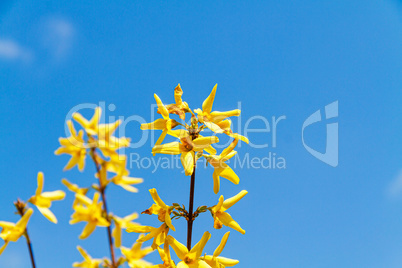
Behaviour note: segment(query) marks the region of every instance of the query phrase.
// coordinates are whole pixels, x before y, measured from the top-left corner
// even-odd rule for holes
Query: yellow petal
[[[158,153],[175,155],[180,154],[180,143],[178,142],[173,142],[164,144],[160,145],[153,146],[152,153]]]
[[[137,226],[131,226],[131,227],[126,229],[126,233],[127,232],[131,233],[129,232],[142,233],[146,233],[150,232],[155,229],[157,229],[157,228],[149,226],[143,226],[139,225]]]
[[[183,260],[188,252],[188,251],[187,247],[182,244],[176,240],[176,239],[169,235],[167,238],[166,238],[170,246],[172,247],[179,259]]]
[[[216,124],[212,122],[206,121],[203,123],[211,130],[216,133],[222,133],[224,132],[223,129],[222,129]]]
[[[164,129],[156,142],[155,145],[160,145],[163,141],[168,131],[165,129]]]
[[[91,257],[82,247],[78,246],[77,247],[78,251],[79,251],[83,258],[87,260],[90,259],[91,259]]]
[[[173,225],[171,220],[170,213],[166,212],[165,215],[165,222],[168,227],[172,230],[175,231],[175,227]]]
[[[243,234],[245,234],[245,230],[243,230],[237,222],[233,220],[233,219],[230,215],[230,214],[226,212],[221,212],[219,216],[219,220],[225,225]]]
[[[214,252],[213,255],[214,256],[216,257],[220,255],[226,244],[229,236],[230,234],[230,232],[227,232],[223,237],[219,245]]]
[[[222,158],[226,156],[233,151],[235,147],[236,147],[238,143],[238,139],[234,139],[236,140],[233,140],[231,144],[226,148],[224,149],[220,155]]]
[[[121,183],[120,184],[116,184],[118,185],[127,191],[134,193],[138,193],[138,189],[130,185]]]
[[[222,257],[220,257],[220,256],[216,258],[219,263],[222,264],[226,267],[230,267],[238,264],[239,262],[238,260]]]
[[[40,195],[43,189],[44,180],[44,176],[43,172],[38,172],[37,179],[37,188],[35,194],[36,195]]]
[[[187,176],[192,175],[194,168],[194,152],[192,151],[188,152],[182,152],[181,157],[181,162],[184,168],[185,174]]]
[[[241,112],[239,109],[234,109],[236,110],[227,111],[223,112],[215,111],[211,113],[210,114],[211,117],[213,122],[216,123],[220,122],[225,119],[232,116],[239,116]]]
[[[56,224],[57,222],[57,218],[55,216],[48,208],[44,207],[37,206],[38,210],[40,211],[43,216],[44,216],[50,221]]]
[[[178,106],[179,105],[182,103],[182,96],[183,92],[180,86],[180,84],[178,84],[174,90],[174,94],[175,102]]]
[[[162,130],[166,128],[166,120],[161,118],[154,121],[154,122],[143,124],[141,124],[141,130],[151,130],[153,129]]]
[[[50,199],[52,201],[63,200],[65,197],[65,192],[64,192],[60,190],[56,190],[58,191],[47,192],[43,192],[41,195],[42,197]]]
[[[230,198],[225,200],[222,205],[223,209],[226,210],[230,208],[231,207],[245,196],[248,192],[245,190],[243,190],[236,195]]]
[[[210,146],[211,144],[219,142],[219,138],[216,136],[210,136],[206,137],[199,137],[193,140],[194,147],[193,150],[196,151],[201,151]]]
[[[18,222],[17,221],[16,226],[22,229],[25,229],[31,216],[33,212],[32,208],[28,209]]]
[[[167,120],[169,119],[169,113],[167,109],[163,104],[161,100],[158,96],[159,95],[154,94],[154,97],[157,103],[158,107],[158,109],[164,119]]]
[[[202,254],[204,248],[206,244],[211,237],[211,234],[209,232],[205,232],[199,242],[191,249],[190,253],[196,253],[196,259],[198,259]]]
[[[235,184],[239,184],[240,179],[239,178],[235,172],[228,166],[226,164],[222,163],[222,164],[224,167],[220,169],[219,176],[223,177],[223,178],[227,179],[233,183]]]
[[[156,189],[154,188],[152,189],[149,190],[149,191],[152,197],[152,198],[157,205],[165,209],[167,209],[167,205],[161,200],[158,194]]]
[[[202,105],[202,108],[203,112],[208,113],[210,113],[211,112],[214,100],[217,88],[217,83],[212,90],[210,94],[205,100]]]
[[[0,248],[0,255],[1,255],[7,246],[9,242],[7,240],[4,245]]]
[[[221,210],[224,200],[224,198],[222,194],[219,199],[219,201],[217,205],[213,207],[213,212],[215,213],[220,210]]]
[[[120,225],[119,224],[115,224],[115,227],[112,234],[115,240],[114,243],[115,241],[115,247],[119,248],[121,245],[122,230]]]
[[[96,228],[96,224],[92,223],[89,222],[85,227],[79,237],[81,239],[86,239]]]
[[[215,194],[217,194],[219,192],[220,186],[220,178],[217,172],[214,171],[213,174],[213,180],[214,184],[213,189]]]

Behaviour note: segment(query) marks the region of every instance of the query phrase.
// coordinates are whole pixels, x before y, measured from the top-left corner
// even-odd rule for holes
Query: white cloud
[[[402,195],[402,168],[397,175],[389,185],[388,188],[388,195],[391,197],[397,197],[401,195]]]
[[[15,41],[14,41],[10,39],[0,39],[0,57],[1,59],[10,60],[19,60],[28,61],[33,58],[32,57],[32,51],[31,53],[29,49],[23,47]]]

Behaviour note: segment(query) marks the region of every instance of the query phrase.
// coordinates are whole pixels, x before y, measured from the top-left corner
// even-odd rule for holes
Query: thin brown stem
[[[24,235],[26,239],[29,251],[32,267],[32,268],[36,268],[36,266],[34,258],[33,250],[31,240],[29,236],[27,226],[24,233]],[[21,206],[16,206],[17,208],[18,214],[22,217],[24,214],[24,208]]]
[[[194,199],[195,179],[195,173],[196,169],[195,158],[194,160],[194,165],[193,172],[191,176],[190,191],[189,203],[189,207],[187,223],[187,247],[189,251],[191,250],[192,230],[194,218],[193,208],[194,204]]]
[[[92,148],[91,151],[92,158],[95,164],[97,173],[98,174],[99,184],[99,189],[102,198],[104,211],[106,215],[107,219],[110,223],[111,225],[111,221],[109,218],[108,210],[107,206],[105,190],[105,187],[102,185],[100,176],[101,176],[99,164],[97,161],[96,156],[95,148]],[[107,228],[107,232],[109,245],[111,258],[112,264],[112,268],[117,268],[113,243],[112,233],[110,224]]]

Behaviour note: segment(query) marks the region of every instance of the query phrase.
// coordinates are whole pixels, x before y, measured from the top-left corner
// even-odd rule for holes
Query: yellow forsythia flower
[[[162,222],[165,222],[170,229],[174,231],[176,230],[172,224],[170,215],[172,210],[172,208],[166,205],[160,198],[155,188],[149,190],[150,193],[155,203],[150,208],[143,212],[143,213],[150,214],[154,214],[158,215],[158,219]]]
[[[77,205],[73,206],[74,212],[71,217],[70,224],[75,224],[83,221],[87,222],[87,224],[79,237],[81,239],[86,239],[96,228],[98,226],[108,227],[110,224],[107,219],[102,216],[102,211],[103,213],[102,207],[103,203],[101,202],[98,203],[99,197],[100,197],[98,192],[96,192],[92,200],[85,196],[81,194],[76,194],[76,199],[78,200]]]
[[[177,266],[177,268],[208,268],[210,267],[205,261],[200,258],[203,250],[206,244],[211,236],[209,232],[205,232],[200,241],[189,251],[186,246],[185,246],[179,242],[174,238],[168,235],[167,240],[169,244],[173,249],[178,257],[178,258],[182,260]]]
[[[227,242],[230,232],[227,232],[223,237],[219,245],[214,252],[212,256],[210,255],[206,255],[202,258],[207,264],[211,266],[211,268],[217,268],[230,267],[235,265],[239,263],[239,261],[237,260],[227,258],[219,256],[224,248]]]
[[[144,258],[144,257],[154,251],[151,247],[141,248],[142,246],[142,242],[135,242],[131,248],[131,249],[124,247],[120,247],[121,252],[125,257],[127,260],[128,264],[130,268],[143,268],[150,267],[152,264],[142,259]],[[140,237],[139,241],[142,238]]]
[[[89,268],[99,268],[102,261],[101,259],[92,259],[92,257],[83,249],[79,246],[77,246],[77,248],[84,259],[81,263],[75,262],[72,267]]]
[[[71,156],[70,160],[64,168],[64,170],[68,170],[72,168],[76,165],[78,165],[78,170],[83,171],[85,165],[86,151],[86,145],[83,139],[83,131],[81,130],[77,133],[73,125],[72,121],[68,120],[67,123],[71,136],[66,138],[59,138],[59,142],[61,147],[56,150],[55,155],[66,154],[72,155]]]
[[[39,172],[37,176],[37,187],[35,195],[31,197],[28,201],[29,202],[36,206],[41,213],[43,215],[50,221],[54,223],[57,223],[57,219],[53,213],[50,210],[51,205],[52,201],[54,201],[63,200],[65,196],[65,192],[64,192],[60,190],[49,192],[42,192],[44,183],[44,176],[42,172]]]
[[[236,203],[241,199],[248,193],[246,190],[243,190],[235,196],[232,197],[224,201],[223,195],[219,197],[219,203],[213,207],[212,206],[211,212],[214,219],[214,228],[218,229],[222,228],[222,225],[224,225],[234,229],[239,232],[243,234],[245,234],[245,230],[243,230],[237,222],[233,220],[230,214],[226,212],[226,210],[233,206]]]
[[[173,104],[166,105],[166,107],[168,110],[170,114],[175,114],[179,116],[182,120],[185,120],[185,113],[187,112],[191,112],[187,103],[182,100],[182,96],[183,92],[180,86],[180,84],[179,83],[175,89],[174,88],[174,93],[175,103]]]
[[[220,176],[227,179],[235,184],[239,184],[239,178],[236,174],[225,162],[234,156],[237,152],[233,150],[237,146],[238,139],[236,139],[225,149],[224,149],[220,155],[216,155],[206,156],[204,155],[207,160],[214,168],[213,176],[214,186],[214,193],[217,194],[220,188]]]
[[[112,177],[111,181],[115,184],[130,192],[137,193],[138,189],[132,186],[134,184],[138,184],[143,182],[142,178],[129,177],[129,172],[126,168],[126,156],[122,155],[114,155],[116,156],[112,157],[110,161],[106,163],[106,167],[107,171],[115,173],[115,177]]]
[[[155,120],[154,122],[143,124],[141,124],[141,129],[144,130],[149,130],[153,129],[158,130],[162,130],[162,133],[158,139],[155,145],[158,145],[162,143],[167,133],[179,124],[174,120],[169,118],[169,112],[167,108],[164,105],[159,97],[155,94],[154,93],[154,97],[156,101],[158,106],[158,110],[161,114],[163,118]]]
[[[0,221],[0,226],[2,230],[0,234],[0,238],[4,240],[5,244],[0,248],[0,256],[4,250],[7,246],[10,241],[15,242],[25,233],[26,227],[31,216],[33,212],[33,210],[32,209],[28,209],[21,218],[16,224],[10,222]]]
[[[80,124],[89,135],[97,135],[98,131],[98,126],[101,115],[101,111],[102,112],[100,107],[95,108],[95,109],[93,117],[89,121],[82,116],[82,115],[77,112],[76,112],[72,115],[75,120]]]
[[[106,124],[100,124],[98,127],[98,146],[99,148],[102,152],[104,156],[109,157],[110,157],[117,154],[116,151],[117,150],[124,147],[128,147],[130,142],[130,139],[125,137],[119,138],[112,136],[112,135],[120,124],[121,124],[121,120],[115,121],[117,122]]]
[[[141,233],[148,233],[147,235],[142,237],[137,240],[137,242],[145,242],[153,238],[153,242],[151,246],[154,250],[155,249],[159,246],[164,243],[166,238],[169,231],[169,228],[166,223],[164,223],[158,228],[150,226],[133,226],[127,229],[126,231],[130,233],[130,232]]]
[[[208,128],[217,133],[223,133],[223,131],[219,126],[218,124],[223,120],[229,117],[234,116],[239,116],[240,114],[240,110],[238,109],[233,110],[225,112],[217,112],[219,111],[212,112],[212,108],[217,88],[217,83],[212,90],[210,94],[205,100],[202,105],[202,110],[200,109],[195,109],[195,111],[198,115],[199,120],[200,122],[205,124]]]
[[[181,154],[181,162],[184,168],[186,176],[193,174],[195,156],[195,152],[203,151],[204,149],[209,147],[211,144],[219,142],[218,137],[214,136],[209,137],[199,137],[193,140],[188,137],[181,138],[180,142],[173,142],[160,145],[156,145],[152,150],[153,153],[158,153],[176,155]]]

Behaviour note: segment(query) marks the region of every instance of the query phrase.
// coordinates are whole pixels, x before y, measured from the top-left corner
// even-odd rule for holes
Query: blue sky
[[[18,196],[26,200],[35,192],[37,171],[45,172],[45,190],[63,189],[60,181],[64,177],[83,186],[93,183],[93,166],[88,160],[86,172],[62,171],[69,157],[53,155],[58,145],[58,137],[65,136],[64,124],[67,113],[78,104],[115,104],[116,110],[106,112],[106,116],[125,117],[137,115],[149,121],[154,92],[166,103],[173,102],[173,89],[179,82],[184,90],[184,99],[194,108],[198,108],[217,82],[218,88],[214,110],[233,110],[241,101],[243,130],[246,122],[257,115],[272,122],[272,117],[287,116],[278,124],[276,148],[272,147],[272,132],[249,133],[249,138],[255,144],[269,144],[265,149],[242,144],[238,151],[240,156],[262,159],[274,153],[286,161],[286,169],[235,167],[241,181],[237,186],[223,179],[220,194],[229,197],[245,189],[250,193],[229,211],[247,232],[244,236],[233,230],[222,256],[240,259],[239,267],[400,267],[402,263],[402,169],[401,155],[402,49],[402,3],[398,1],[265,1],[198,2],[116,1],[107,4],[96,1],[1,1],[0,6],[0,113],[2,157],[0,163],[1,174],[0,209],[1,220],[17,221],[12,203]],[[99,229],[87,240],[79,241],[78,236],[84,224],[68,225],[73,197],[69,192],[65,201],[53,204],[52,209],[60,221],[58,225],[51,224],[35,210],[29,225],[38,267],[71,267],[72,262],[82,260],[75,246],[80,243],[94,257],[108,256],[105,230]],[[156,171],[133,167],[130,175],[145,178],[138,194],[130,194],[116,186],[108,191],[111,210],[120,216],[146,209],[152,202],[147,190],[155,187],[167,203],[188,203],[189,179],[178,169]],[[332,167],[313,157],[304,147],[301,139],[303,122],[313,113],[338,100],[339,116],[329,121],[339,123],[339,166]],[[201,169],[197,174],[195,205],[214,205],[218,198],[212,191],[212,169]],[[16,268],[30,267],[25,242],[11,243],[0,258],[0,266]],[[205,213],[196,221],[194,240],[198,240],[206,229],[213,234],[205,250],[211,254],[227,229],[213,230],[211,216]],[[324,153],[326,130],[324,121],[305,129],[305,143]],[[127,123],[125,135],[137,143],[141,137],[139,122]],[[149,158],[152,144],[148,141],[144,146],[125,151]],[[185,242],[185,223],[177,220],[175,238]],[[144,215],[137,220],[142,224],[158,225],[156,218]],[[122,242],[129,247],[137,236],[127,233]],[[249,121],[249,128],[264,128],[263,120]],[[147,260],[158,264],[158,253],[153,253]],[[91,111],[87,110],[82,113],[89,118]]]

